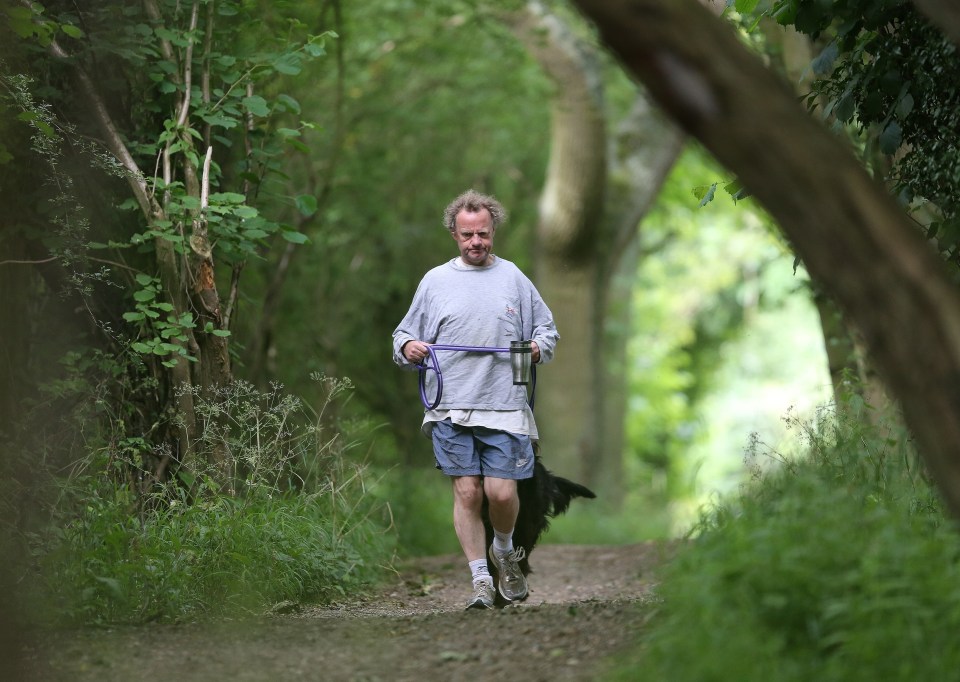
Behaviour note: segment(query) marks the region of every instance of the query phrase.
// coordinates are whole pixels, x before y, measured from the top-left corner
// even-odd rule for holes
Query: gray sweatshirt
[[[494,347],[506,348],[515,340],[533,340],[540,347],[540,363],[551,360],[559,337],[551,313],[531,281],[511,262],[497,257],[491,265],[482,267],[467,266],[455,259],[434,268],[423,277],[414,296],[410,309],[393,333],[393,359],[399,366],[412,369],[416,367],[403,358],[402,347],[407,341],[418,340],[433,344]],[[443,394],[438,409],[521,410],[525,408],[527,397],[525,387],[513,385],[509,353],[467,352],[437,350],[436,354],[443,377]],[[436,380],[433,372],[428,372],[426,386],[428,398],[436,395]]]

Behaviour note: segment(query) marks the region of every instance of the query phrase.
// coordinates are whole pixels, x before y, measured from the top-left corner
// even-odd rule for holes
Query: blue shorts
[[[534,453],[529,436],[479,427],[466,427],[454,424],[448,419],[433,424],[431,435],[437,468],[449,476],[487,476],[494,478],[519,480],[533,477]]]

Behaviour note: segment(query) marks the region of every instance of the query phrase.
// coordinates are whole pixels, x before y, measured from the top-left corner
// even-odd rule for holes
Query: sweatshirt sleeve
[[[539,364],[547,363],[553,358],[556,346],[560,338],[558,331],[555,325],[552,313],[533,284],[530,283],[531,293],[530,297],[532,314],[532,327],[531,340],[537,343],[541,353]]]
[[[429,307],[427,303],[425,280],[422,280],[417,289],[410,307],[406,314],[394,331],[392,336],[393,360],[399,367],[407,369],[414,369],[415,365],[411,363],[403,356],[402,349],[405,343],[412,340],[424,340],[429,341]]]

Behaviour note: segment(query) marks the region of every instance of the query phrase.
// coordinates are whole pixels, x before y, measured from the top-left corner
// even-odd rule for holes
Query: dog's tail
[[[591,499],[596,498],[596,494],[586,487],[562,477],[554,477],[554,483],[560,495],[553,496],[553,508],[549,516],[556,516],[566,512],[572,500],[577,497],[589,498]]]

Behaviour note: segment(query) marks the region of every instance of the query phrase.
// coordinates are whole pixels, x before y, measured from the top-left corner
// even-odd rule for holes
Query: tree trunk
[[[232,381],[227,340],[210,332],[224,329],[215,279],[211,247],[207,238],[204,212],[209,192],[210,150],[203,168],[196,168],[190,158],[193,142],[189,133],[193,66],[193,43],[178,51],[165,39],[162,44],[164,54],[175,66],[175,76],[183,88],[171,130],[179,130],[180,153],[171,152],[173,140],[168,141],[162,156],[162,170],[165,186],[176,180],[181,180],[191,196],[199,200],[201,206],[189,227],[189,249],[186,255],[178,254],[169,239],[154,238],[156,266],[166,300],[173,306],[172,316],[178,320],[185,315],[192,318],[195,328],[182,330],[187,341],[177,342],[197,361],[191,362],[179,355],[170,356],[172,366],[163,368],[161,382],[169,411],[178,416],[170,421],[169,448],[156,464],[154,478],[163,478],[171,461],[185,462],[191,458],[197,440],[199,428],[193,388],[198,386],[200,395],[211,396],[214,389]],[[125,177],[147,224],[177,217],[168,215],[166,203],[157,202],[146,179],[148,175],[139,168],[95,83],[78,59],[73,59],[54,39],[47,48],[55,58],[71,62],[77,82],[80,100],[99,129],[105,144],[125,171]],[[225,450],[219,445],[208,454],[221,474],[226,475]],[[143,3],[147,13],[159,27],[163,24],[162,14],[154,0]],[[194,1],[190,15],[191,31],[196,31],[199,19],[199,1]]]
[[[551,150],[546,182],[540,198],[535,282],[554,314],[562,338],[554,363],[539,374],[536,411],[548,467],[591,485],[597,451],[596,439],[600,406],[594,388],[594,360],[601,343],[595,323],[596,289],[598,280],[597,245],[593,231],[601,219],[606,176],[606,123],[599,71],[566,26],[539,3],[528,3],[527,10],[508,18],[511,28],[558,87],[551,111]]]
[[[596,489],[615,507],[623,493],[623,439],[626,393],[626,346],[630,307],[629,295],[638,262],[636,242],[640,220],[651,204],[680,149],[680,134],[639,95],[630,113],[614,131],[609,131],[598,60],[557,17],[548,13],[540,3],[531,2],[526,12],[510,16],[507,22],[558,87],[551,114],[551,155],[541,200],[535,279],[538,287],[554,314],[562,337],[555,362],[540,373],[536,414],[549,466]]]
[[[777,220],[816,281],[834,298],[861,332],[873,362],[901,406],[927,465],[944,493],[952,513],[960,515],[960,329],[960,294],[939,259],[885,189],[872,179],[842,143],[804,112],[793,93],[741,44],[735,32],[691,0],[575,0],[580,9],[598,24],[602,37],[629,70],[646,84],[662,107],[736,174]]]
[[[960,45],[960,0],[914,0],[914,5],[942,30],[947,37],[955,44]]]

